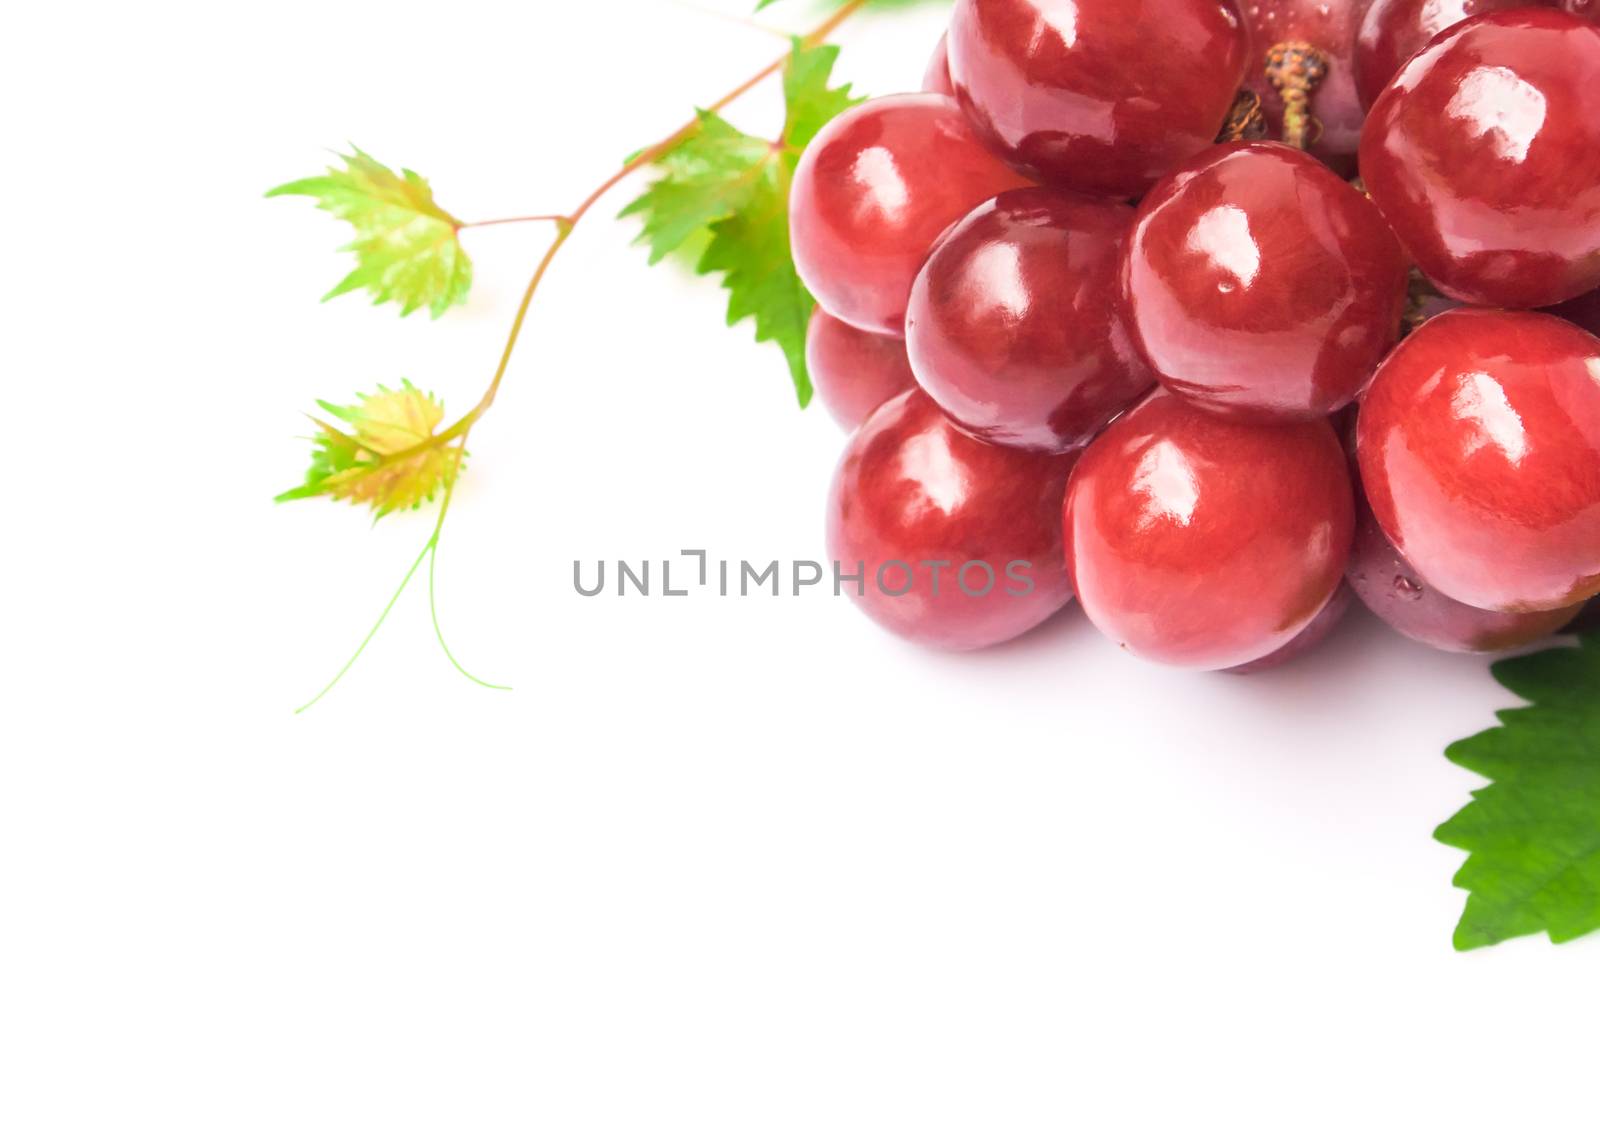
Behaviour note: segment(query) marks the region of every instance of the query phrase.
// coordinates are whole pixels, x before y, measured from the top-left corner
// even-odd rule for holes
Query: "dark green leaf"
[[[1498,663],[1493,670],[1498,681],[1532,705],[1499,713],[1501,725],[1449,747],[1448,758],[1494,782],[1436,833],[1438,840],[1471,853],[1454,881],[1471,893],[1454,941],[1460,950],[1490,945],[1514,937],[1545,932],[1558,944],[1600,929],[1600,638],[1589,636],[1576,644]]]

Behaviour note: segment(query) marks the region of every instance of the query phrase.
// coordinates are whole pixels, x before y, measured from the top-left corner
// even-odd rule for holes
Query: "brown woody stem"
[[[1239,91],[1218,138],[1218,143],[1260,140],[1268,135],[1268,127],[1259,96],[1254,92],[1247,89]]]
[[[1321,126],[1311,112],[1311,95],[1328,75],[1328,62],[1320,49],[1304,41],[1287,41],[1275,45],[1267,52],[1265,74],[1282,97],[1285,106],[1283,129],[1283,141],[1301,149],[1307,148],[1320,134]]]

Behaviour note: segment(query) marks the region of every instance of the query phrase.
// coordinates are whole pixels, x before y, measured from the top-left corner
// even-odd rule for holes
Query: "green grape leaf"
[[[356,253],[356,267],[324,297],[324,301],[363,288],[377,304],[393,301],[400,305],[402,317],[426,306],[434,318],[466,298],[472,282],[472,265],[458,239],[461,222],[436,204],[428,181],[406,168],[398,174],[355,147],[352,155],[341,155],[345,170],[330,167],[326,174],[281,185],[267,192],[268,197],[299,195],[316,198],[318,207],[351,224],[356,238],[343,249]]]
[[[719,274],[729,297],[727,320],[730,326],[753,318],[757,341],[776,343],[785,356],[801,407],[808,405],[813,393],[804,355],[805,334],[815,303],[796,272],[789,239],[788,193],[801,152],[829,120],[856,102],[848,87],[829,87],[838,49],[832,46],[807,48],[797,39],[784,73],[786,120],[783,134],[776,142],[743,133],[715,113],[700,111],[697,129],[655,161],[659,176],[620,215],[641,219],[640,244],[648,247],[652,265],[709,233],[709,243],[695,266],[698,274]]]
[[[807,147],[822,128],[836,116],[862,101],[862,97],[853,96],[849,85],[832,89],[828,86],[839,52],[838,46],[829,45],[807,48],[796,39],[793,52],[785,69],[783,79],[786,113],[783,143],[795,159]]]
[[[347,431],[314,416],[313,461],[302,485],[277,496],[278,503],[322,496],[371,507],[377,519],[397,510],[414,509],[435,497],[458,466],[455,447],[449,444],[425,445],[436,431],[445,411],[433,395],[418,390],[406,379],[398,391],[382,387],[373,395],[357,395],[357,405],[341,406],[319,400],[318,406],[349,426]]]
[[[757,192],[759,183],[774,153],[770,142],[744,134],[716,114],[702,111],[698,113],[699,129],[656,161],[662,175],[651,183],[646,192],[623,209],[620,217],[643,216],[639,242],[650,248],[649,262],[654,265],[684,244],[694,234],[745,209]]]
[[[729,295],[727,322],[730,328],[746,318],[755,318],[757,341],[774,341],[784,353],[801,408],[808,406],[814,394],[805,357],[806,330],[816,304],[798,276],[790,251],[788,225],[788,172],[779,165],[766,170],[757,194],[745,210],[712,226],[712,240],[698,266],[699,273],[723,272],[722,285]]]
[[[1496,680],[1532,705],[1499,713],[1500,726],[1452,745],[1446,753],[1452,761],[1494,782],[1475,794],[1471,803],[1436,832],[1437,840],[1470,853],[1454,882],[1471,893],[1454,939],[1457,949],[1466,950],[1545,931],[1558,944],[1600,930],[1600,637],[1590,635],[1574,644],[1498,663],[1494,668]]]

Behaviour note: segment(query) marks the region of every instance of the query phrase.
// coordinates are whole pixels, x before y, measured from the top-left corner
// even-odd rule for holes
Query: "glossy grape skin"
[[[1547,611],[1569,607],[1600,593],[1600,340],[1553,316],[1463,308],[1433,318],[1408,337],[1380,368],[1362,404],[1357,435],[1361,477],[1375,515],[1384,532],[1427,584],[1462,603],[1497,612]]]
[[[1370,195],[1425,275],[1447,295],[1469,303],[1516,308],[1547,307],[1600,287],[1600,119],[1593,104],[1600,89],[1600,28],[1555,10],[1527,9],[1479,16],[1442,34],[1407,64],[1374,105],[1361,143],[1361,172]]]
[[[1600,0],[1563,0],[1562,10],[1592,23],[1600,25]]]
[[[1278,89],[1265,75],[1267,54],[1276,44],[1297,41],[1314,45],[1327,66],[1327,74],[1310,92],[1309,109],[1320,127],[1311,140],[1309,151],[1347,175],[1352,171],[1366,111],[1357,93],[1353,59],[1356,33],[1371,0],[1251,0],[1243,6],[1252,35],[1251,57],[1245,86],[1260,95],[1271,138],[1282,138],[1284,102]]]
[[[949,32],[949,71],[962,107],[995,149],[1020,169],[1048,184],[1092,195],[1126,199],[1143,193],[1167,170],[1215,142],[1244,76],[1248,36],[1234,0],[957,0]]]
[[[1210,670],[1229,669],[1266,658],[1294,640],[1320,613],[1338,589],[1347,562],[1355,520],[1347,458],[1327,420],[1271,427],[1217,419],[1160,390],[1110,426],[1082,455],[1069,484],[1064,513],[1068,565],[1087,616],[1104,633],[1138,656],[1176,666]]]
[[[1474,16],[1489,12],[1549,5],[1546,0],[1374,0],[1363,18],[1356,39],[1354,69],[1357,92],[1364,107],[1370,108],[1409,58],[1424,47],[1438,34]]]
[[[850,576],[865,562],[866,594],[847,583],[843,590],[880,625],[910,641],[946,650],[972,650],[1008,641],[1036,627],[1059,610],[1072,596],[1063,559],[1060,510],[1065,485],[1075,457],[1019,452],[982,443],[957,429],[919,389],[892,398],[874,413],[851,440],[835,474],[829,497],[827,529],[829,556]],[[987,562],[995,579],[987,596],[968,596],[956,581],[968,562]],[[885,593],[876,573],[892,560],[911,565],[911,590],[900,597]],[[906,586],[907,571],[891,566],[883,574],[889,592]],[[965,576],[973,592],[983,589],[987,575],[976,565]],[[920,563],[941,561],[952,563],[940,572]],[[1025,569],[1011,567],[1014,562],[1032,563]]]
[[[1371,612],[1403,636],[1446,652],[1489,653],[1516,649],[1558,632],[1578,614],[1578,606],[1548,612],[1502,613],[1478,609],[1450,598],[1429,586],[1388,540],[1367,506],[1358,508],[1358,523],[1347,582]]]
[[[825,311],[858,328],[900,337],[912,282],[935,240],[974,206],[1003,191],[1028,183],[986,150],[953,101],[930,93],[887,97],[866,102],[836,117],[815,138],[798,164],[790,195],[790,225],[794,260],[801,278]]]
[[[943,35],[938,42],[926,68],[922,83],[922,91],[954,98],[955,92],[950,76],[947,47],[948,35]]]
[[[985,441],[1017,448],[1061,452],[1082,447],[1117,414],[1152,386],[1154,379],[1134,349],[1115,297],[1120,250],[1134,212],[1125,206],[1044,188],[1009,191],[977,208],[942,239],[916,279],[907,318],[907,347],[917,380],[951,419]]]
[[[1141,204],[1124,257],[1120,289],[1137,344],[1168,390],[1214,413],[1261,420],[1308,419],[1327,415],[1354,400],[1398,335],[1406,301],[1408,261],[1383,219],[1365,197],[1308,154],[1277,143],[1237,143],[1215,146],[1161,182]]]
[[[858,330],[818,309],[813,315],[807,331],[806,360],[815,395],[842,429],[853,431],[886,400],[916,385],[902,340]]]
[[[1226,670],[1231,675],[1248,676],[1271,671],[1298,660],[1314,651],[1330,639],[1346,619],[1356,598],[1347,585],[1341,585],[1327,604],[1306,628],[1290,642],[1274,653],[1251,663]]]

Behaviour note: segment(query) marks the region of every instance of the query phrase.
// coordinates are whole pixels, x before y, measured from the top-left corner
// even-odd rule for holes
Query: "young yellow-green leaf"
[[[312,463],[303,484],[278,496],[279,502],[322,496],[371,507],[378,519],[396,510],[413,509],[437,495],[455,463],[455,446],[442,444],[416,449],[434,434],[445,413],[436,398],[415,388],[407,379],[398,391],[380,387],[376,395],[357,395],[357,406],[341,406],[319,401],[325,411],[346,423],[348,431],[315,417]]]
[[[846,88],[828,87],[838,49],[831,46],[807,48],[797,40],[783,76],[787,110],[784,133],[776,142],[745,134],[714,113],[700,112],[698,130],[658,160],[659,177],[621,215],[641,218],[640,243],[648,245],[652,264],[709,232],[711,242],[695,267],[700,274],[720,273],[729,296],[728,325],[753,317],[757,341],[774,341],[785,354],[800,405],[807,406],[813,393],[804,358],[805,331],[815,304],[796,273],[789,239],[788,194],[800,153],[829,120],[855,102]]]
[[[1515,937],[1546,932],[1559,944],[1600,929],[1600,636],[1589,635],[1577,644],[1498,663],[1494,668],[1496,679],[1532,705],[1499,713],[1500,726],[1453,745],[1446,751],[1450,759],[1494,782],[1476,793],[1471,803],[1437,831],[1437,840],[1471,853],[1454,882],[1471,893],[1454,939],[1460,950],[1490,945]]]
[[[285,184],[269,191],[267,196],[302,195],[316,198],[318,207],[353,225],[356,239],[343,249],[356,253],[357,266],[324,297],[324,301],[358,289],[366,289],[376,303],[398,302],[403,316],[426,306],[435,318],[467,296],[472,280],[472,264],[457,239],[461,222],[437,205],[428,182],[414,172],[404,169],[398,174],[356,147],[353,155],[340,155],[346,169],[329,168],[327,174]]]

